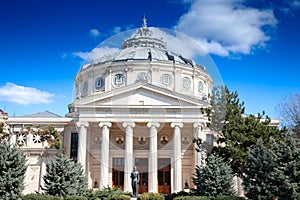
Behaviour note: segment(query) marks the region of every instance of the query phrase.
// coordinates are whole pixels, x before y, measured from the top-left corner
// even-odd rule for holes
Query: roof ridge
[[[46,110],[44,111],[42,111],[30,114],[19,116],[17,117],[22,117],[26,118],[33,117],[33,118],[35,117],[50,118],[61,118],[63,117],[59,115],[50,111]]]

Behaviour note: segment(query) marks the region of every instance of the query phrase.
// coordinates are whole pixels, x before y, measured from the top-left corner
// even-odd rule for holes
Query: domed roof
[[[107,62],[115,62],[135,60],[145,60],[154,61],[171,62],[190,66],[191,67],[196,67],[204,69],[204,67],[197,64],[192,60],[185,58],[182,56],[167,50],[167,46],[163,39],[159,39],[153,36],[153,33],[151,29],[147,27],[147,21],[144,16],[142,27],[137,31],[133,37],[125,40],[122,45],[122,49],[114,53],[107,55],[103,56],[100,58],[93,61],[92,64],[95,64]],[[88,68],[89,64],[83,67],[84,68]]]

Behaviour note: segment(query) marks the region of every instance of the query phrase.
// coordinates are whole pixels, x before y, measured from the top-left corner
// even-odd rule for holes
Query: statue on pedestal
[[[139,173],[136,168],[137,167],[133,167],[133,171],[131,172],[131,176],[130,176],[132,180],[132,187],[133,193],[133,197],[137,197],[138,195],[139,182],[140,180]]]

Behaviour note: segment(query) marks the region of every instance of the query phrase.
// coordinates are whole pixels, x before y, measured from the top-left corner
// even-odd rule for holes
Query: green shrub
[[[29,194],[22,196],[22,200],[61,200],[61,198],[56,196],[49,195],[43,194]]]
[[[116,194],[112,195],[110,199],[113,200],[130,200],[131,199],[130,195],[122,194]]]
[[[27,168],[26,161],[26,157],[24,153],[19,149],[15,146],[11,146],[10,144],[5,141],[4,142],[0,142],[0,199],[11,200],[21,199],[20,198],[20,197],[24,188],[24,184],[25,174]],[[1,138],[1,134],[0,132],[0,136]]]
[[[117,188],[112,188],[108,187],[101,190],[88,190],[86,193],[85,197],[89,200],[98,200],[107,199],[111,199],[113,195],[125,195],[130,196],[130,193],[127,192],[127,193]]]
[[[88,200],[85,196],[71,195],[69,196],[67,196],[63,199],[66,200]]]
[[[164,200],[165,198],[162,194],[156,193],[144,193],[138,196],[138,200]]]
[[[60,154],[54,161],[47,163],[46,168],[46,173],[43,177],[45,184],[42,188],[47,194],[51,195],[55,195],[63,197],[70,195],[82,195],[86,193],[87,187],[87,178],[83,171],[82,165],[75,162],[71,159],[62,154]]]
[[[177,196],[179,197],[175,197],[174,200],[213,200],[214,198],[203,196]]]
[[[196,169],[195,176],[193,179],[194,184],[198,187],[196,191],[198,195],[205,196],[211,196],[218,197],[216,196],[234,195],[233,182],[233,173],[231,168],[224,160],[224,158],[212,154],[207,157],[206,161],[206,165],[202,166],[196,166]]]
[[[177,196],[179,197],[175,197],[174,200],[245,200],[245,198],[236,196],[222,196],[216,197],[200,196]]]
[[[215,200],[245,200],[245,198],[236,196],[218,196],[220,197],[216,197]]]

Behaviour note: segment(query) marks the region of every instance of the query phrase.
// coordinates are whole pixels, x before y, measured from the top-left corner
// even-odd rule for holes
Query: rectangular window
[[[78,147],[78,133],[71,133],[71,143],[70,154],[70,158],[74,160],[75,161],[77,161]]]
[[[160,158],[158,160],[158,168],[159,166],[158,175],[158,184],[162,186],[162,185],[166,186],[170,186],[171,183],[170,168],[171,170],[170,159]]]
[[[113,186],[119,188],[123,188],[124,184],[124,166],[125,162],[124,158],[113,158],[113,176],[112,178],[113,182]]]

